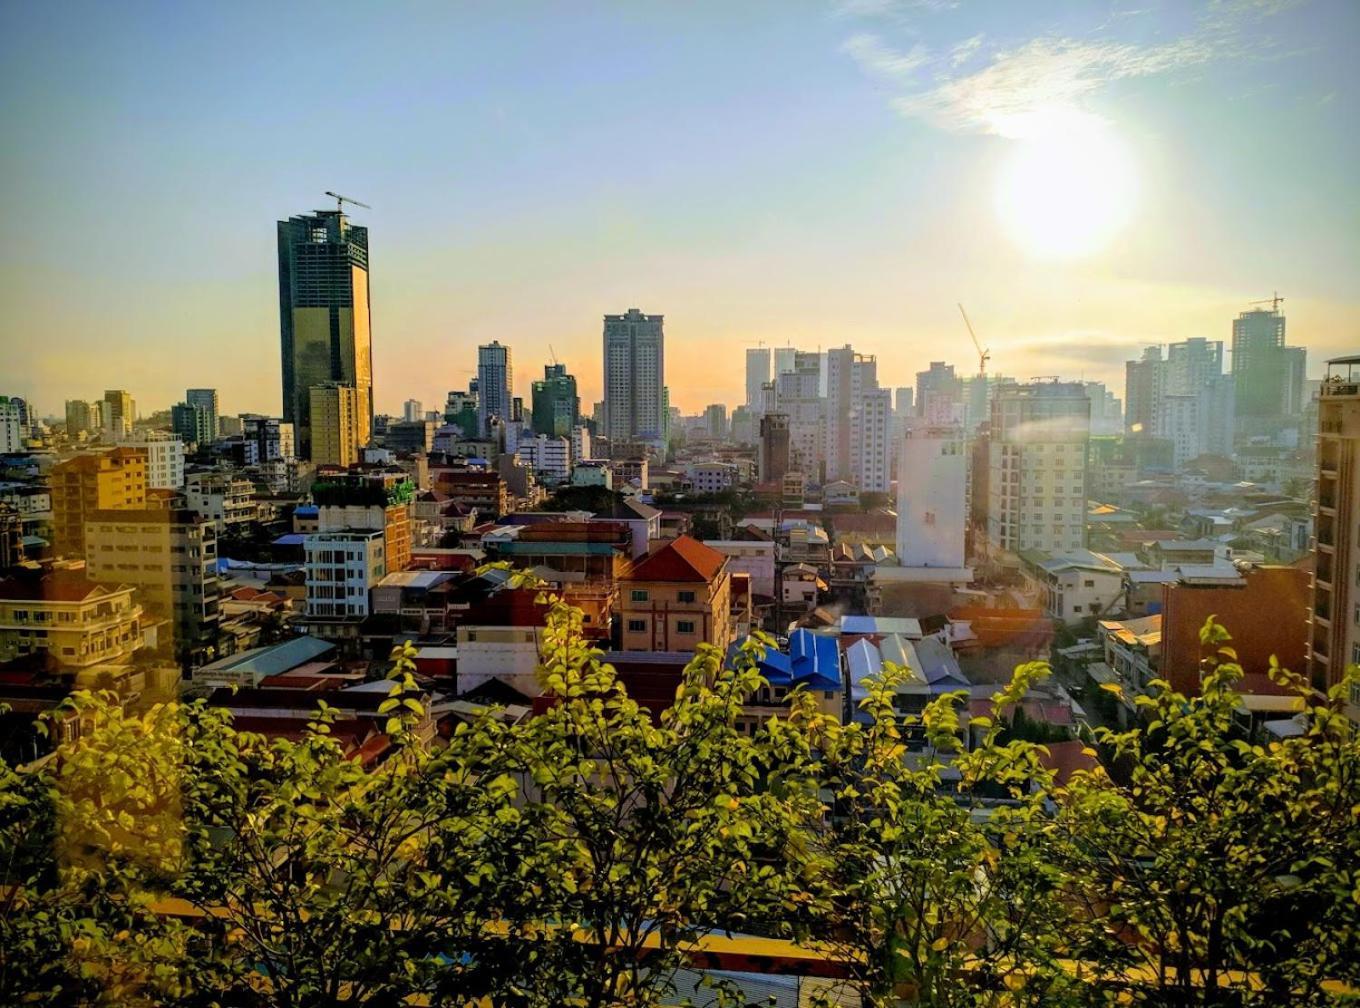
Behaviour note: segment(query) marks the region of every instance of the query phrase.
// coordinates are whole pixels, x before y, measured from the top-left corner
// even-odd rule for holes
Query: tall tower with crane
[[[301,458],[311,458],[310,388],[318,385],[339,384],[356,389],[353,434],[356,445],[367,445],[371,437],[373,413],[368,228],[351,224],[343,211],[346,204],[368,208],[357,200],[327,191],[337,202],[336,208],[292,217],[277,222],[283,420],[294,424],[296,448]]]

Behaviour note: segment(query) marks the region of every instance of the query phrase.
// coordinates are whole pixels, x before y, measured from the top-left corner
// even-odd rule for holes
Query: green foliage
[[[845,967],[863,1005],[1323,1004],[1326,979],[1360,983],[1360,741],[1339,708],[1345,684],[1324,702],[1291,673],[1272,667],[1271,676],[1300,697],[1299,734],[1266,744],[1242,732],[1234,687],[1241,673],[1223,628],[1206,624],[1203,695],[1182,697],[1160,683],[1140,703],[1146,723],[1098,739],[1120,768],[1117,780],[1099,770],[1056,784],[1034,731],[1004,719],[1048,668],[1022,665],[982,717],[966,717],[963,693],[938,697],[918,717],[901,717],[894,704],[902,669],[870,682],[853,723],[840,725],[803,689],[792,692],[785,715],[752,726],[743,704],[763,684],[756,663],[768,641],[748,641],[733,663],[706,647],[686,669],[672,706],[657,716],[639,706],[584,638],[581,613],[544,594],[550,608],[541,673],[548,710],[514,723],[486,709],[437,739],[409,645],[394,648],[379,723],[390,744],[380,761],[366,766],[343,749],[324,703],[302,737],[269,739],[233,728],[229,714],[199,702],[124,713],[110,696],[76,694],[69,706],[84,730],[42,765],[0,769],[0,1004],[391,1005],[413,998],[432,1005],[582,1006],[678,1004],[672,977],[706,932],[729,929],[811,942]]]

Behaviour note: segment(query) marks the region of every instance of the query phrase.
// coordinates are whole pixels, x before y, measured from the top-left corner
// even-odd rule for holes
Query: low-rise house
[[[146,618],[132,586],[125,584],[100,585],[78,570],[60,569],[15,568],[0,580],[0,663],[27,655],[41,657],[52,671],[71,674],[98,666],[117,666],[131,663],[141,649],[154,649],[158,641],[159,623]]]
[[[1109,614],[1121,606],[1124,586],[1124,569],[1106,555],[1088,550],[1076,550],[1057,554],[1031,550],[1020,553],[1022,572],[1037,590],[1039,603],[1050,618],[1071,626],[1085,619]]]
[[[1162,628],[1162,615],[1155,614],[1139,618],[1099,621],[1098,633],[1103,651],[1104,664],[1110,669],[1123,689],[1129,694],[1148,693],[1148,683],[1160,674]]]
[[[619,581],[618,617],[622,622],[622,649],[626,651],[692,651],[702,642],[725,649],[733,638],[731,573],[727,556],[687,536],[680,536],[637,561]]]

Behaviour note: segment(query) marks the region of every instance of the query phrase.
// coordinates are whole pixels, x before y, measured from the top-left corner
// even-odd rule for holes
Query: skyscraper
[[[932,361],[928,370],[917,373],[915,404],[917,414],[931,424],[945,425],[962,422],[963,415],[962,386],[953,366],[941,361]]]
[[[212,441],[216,440],[220,434],[219,425],[219,407],[217,390],[209,388],[187,389],[185,401],[188,405],[200,408],[206,416],[207,434],[207,440]]]
[[[758,416],[762,411],[762,387],[771,381],[771,352],[769,348],[761,347],[746,348],[746,371],[745,375],[746,387],[746,396],[745,405]]]
[[[796,355],[800,352],[791,346],[773,348],[772,355],[772,380],[777,380],[779,375],[793,371],[795,367]]]
[[[890,472],[891,392],[878,386],[875,356],[857,353],[849,345],[827,351],[826,442],[826,478],[849,481],[864,491],[886,491]]]
[[[1167,369],[1160,346],[1148,346],[1138,361],[1126,361],[1125,407],[1125,425],[1128,433],[1150,437],[1156,429],[1162,398],[1166,390]]]
[[[360,446],[358,436],[360,407],[358,392],[353,386],[333,382],[311,386],[309,390],[308,424],[311,435],[311,460],[319,465],[329,464],[347,466],[357,461]]]
[[[557,436],[571,436],[573,429],[580,424],[580,407],[576,379],[567,373],[565,364],[556,363],[544,366],[544,378],[531,384],[531,403],[532,427],[535,432]]]
[[[479,434],[485,436],[489,431],[489,422],[493,417],[504,423],[515,418],[512,392],[513,382],[512,350],[496,341],[478,347],[478,387],[479,393],[478,410]]]
[[[1304,348],[1285,346],[1286,319],[1279,309],[1278,299],[1270,310],[1256,309],[1240,313],[1233,323],[1231,372],[1234,379],[1235,411],[1238,433],[1245,436],[1278,434],[1281,419],[1298,416],[1303,407],[1303,387],[1306,352]]]
[[[604,434],[615,444],[636,440],[646,441],[664,452],[668,426],[668,403],[665,389],[663,315],[645,315],[636,308],[630,308],[624,315],[604,315],[603,335],[604,387]]]
[[[368,228],[352,225],[342,212],[330,209],[281,221],[277,224],[282,371],[283,419],[294,424],[298,455],[311,459],[310,388],[335,381],[356,389],[358,444],[369,442],[373,419]]]

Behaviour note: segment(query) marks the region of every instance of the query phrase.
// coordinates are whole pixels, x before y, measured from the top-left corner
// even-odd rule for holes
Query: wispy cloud
[[[1109,26],[1078,37],[1051,34],[991,44],[979,33],[932,51],[919,41],[900,51],[878,34],[860,31],[842,46],[870,76],[897,84],[893,105],[902,114],[954,132],[981,132],[1013,137],[1024,135],[1041,118],[1055,112],[1089,114],[1091,101],[1114,82],[1178,73],[1226,57],[1257,53],[1270,45],[1260,23],[1304,0],[1209,0],[1183,35],[1156,43],[1127,41],[1111,36]],[[843,0],[859,6],[868,18],[887,8],[901,9],[889,0]]]

